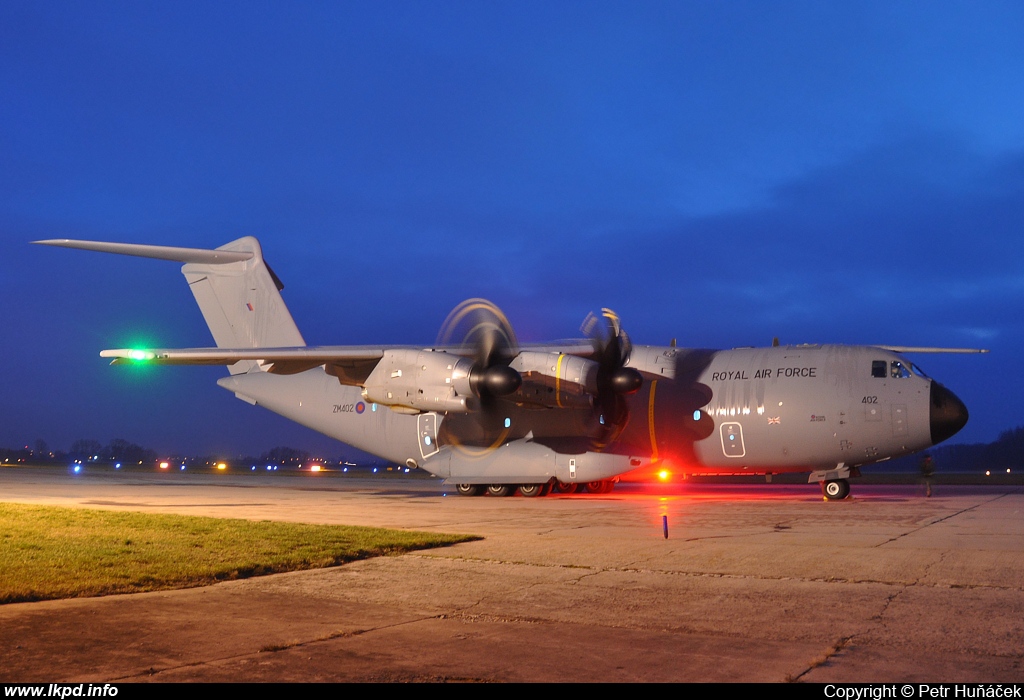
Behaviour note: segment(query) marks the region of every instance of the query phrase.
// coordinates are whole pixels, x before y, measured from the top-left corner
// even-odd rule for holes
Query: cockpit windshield
[[[918,366],[905,360],[894,360],[890,361],[882,360],[874,360],[871,364],[871,376],[877,378],[891,378],[895,379],[911,377],[915,375],[924,378],[930,378]]]
[[[902,362],[894,359],[890,364],[890,378],[905,378],[910,377],[912,373],[909,367]]]

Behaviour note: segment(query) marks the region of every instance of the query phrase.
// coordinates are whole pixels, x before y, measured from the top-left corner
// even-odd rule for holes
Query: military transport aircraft
[[[949,438],[967,424],[968,410],[955,395],[902,356],[905,352],[984,352],[980,350],[876,346],[804,345],[718,350],[633,346],[611,310],[586,318],[583,339],[519,345],[505,316],[493,304],[476,298],[463,303],[449,315],[434,346],[306,346],[280,294],[283,285],[264,260],[258,240],[246,236],[214,250],[57,239],[40,244],[178,261],[216,343],[216,348],[102,350],[116,364],[140,362],[170,365],[226,365],[229,373],[217,383],[240,398],[387,460],[426,470],[466,494],[542,496],[551,490],[608,492],[621,474],[669,461],[678,472],[761,474],[808,471],[829,499],[845,498],[860,466],[921,450]]]

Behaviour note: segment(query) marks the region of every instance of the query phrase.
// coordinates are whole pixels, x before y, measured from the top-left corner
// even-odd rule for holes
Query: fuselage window
[[[891,378],[905,378],[911,376],[911,371],[900,362],[895,360],[891,362],[890,369],[890,374]]]
[[[872,364],[871,376],[878,378],[885,378],[887,369],[885,361],[873,361]]]

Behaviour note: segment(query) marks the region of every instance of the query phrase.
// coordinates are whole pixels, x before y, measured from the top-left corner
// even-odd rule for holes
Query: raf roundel
[[[355,407],[357,414],[362,414],[365,410],[365,403],[362,402],[358,402]]]

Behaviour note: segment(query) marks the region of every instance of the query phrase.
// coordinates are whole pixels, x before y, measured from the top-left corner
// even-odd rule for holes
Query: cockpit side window
[[[911,370],[900,361],[893,360],[890,364],[890,374],[891,378],[906,378],[911,376]]]
[[[887,363],[883,360],[872,361],[871,376],[877,378],[885,378],[887,370]]]

